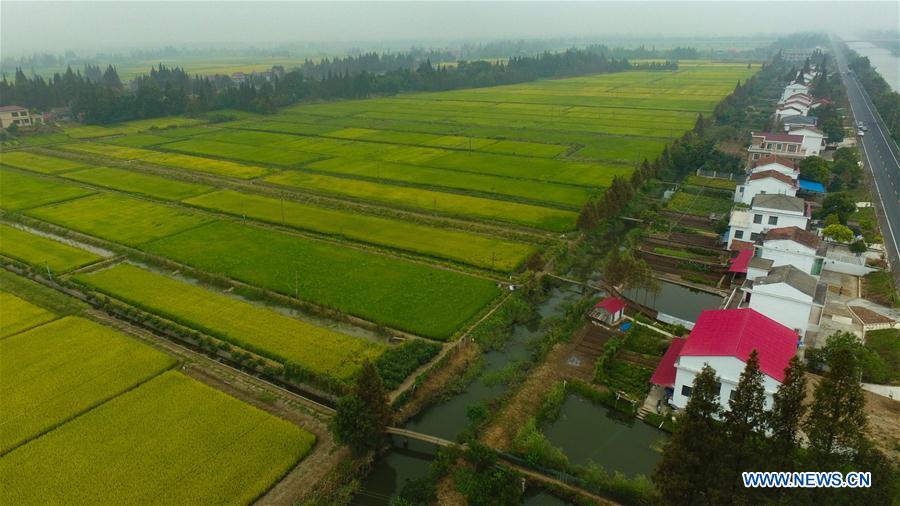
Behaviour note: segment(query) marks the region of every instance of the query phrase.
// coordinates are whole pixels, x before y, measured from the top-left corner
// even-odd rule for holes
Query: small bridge
[[[464,448],[465,446],[454,442],[433,436],[405,429],[394,427],[387,427],[386,433],[432,444],[442,447],[447,447]]]

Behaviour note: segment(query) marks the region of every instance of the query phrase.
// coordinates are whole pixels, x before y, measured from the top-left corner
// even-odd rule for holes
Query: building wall
[[[765,230],[780,227],[796,226],[805,230],[808,223],[808,217],[795,215],[784,214],[771,211],[754,209],[750,211],[752,218],[758,215],[762,215],[761,223],[754,223],[752,219],[750,224],[746,227],[738,227],[732,226],[729,232],[728,242],[729,248],[733,239],[736,239],[750,242],[755,241],[756,237]],[[777,218],[777,222],[771,225],[770,221],[771,216]],[[743,237],[736,237],[737,231],[743,231]]]
[[[749,307],[777,322],[791,329],[796,330],[800,336],[804,336],[808,328],[812,306],[812,298],[783,283],[754,286],[749,303]]]
[[[32,119],[27,111],[20,112],[16,111],[11,111],[9,112],[4,112],[0,113],[0,128],[7,128],[13,124],[15,124],[21,127],[28,127],[32,126]]]
[[[801,244],[794,241],[786,240],[769,240],[764,242],[763,246],[758,248],[758,256],[773,261],[773,267],[785,265],[791,265],[806,273],[817,276],[820,274],[815,268],[817,261],[816,251]]]
[[[720,392],[720,402],[724,409],[728,409],[731,392],[735,389],[745,366],[744,362],[735,357],[725,357],[715,356],[705,357],[681,356],[676,363],[676,379],[672,403],[677,407],[683,409],[690,398],[682,394],[682,386],[692,387],[695,376],[700,372],[704,364],[708,363],[716,372],[722,385]],[[763,381],[766,394],[766,409],[770,409],[773,401],[772,397],[780,384],[770,376],[763,374]]]
[[[749,180],[744,185],[738,185],[735,190],[734,201],[743,203],[749,205],[757,194],[785,194],[791,196],[796,196],[796,188],[781,181],[774,178],[768,177],[763,179]]]

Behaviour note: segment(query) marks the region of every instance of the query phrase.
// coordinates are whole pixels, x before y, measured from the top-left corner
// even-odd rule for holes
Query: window
[[[683,385],[681,390],[681,394],[686,397],[691,397],[692,387],[685,385]]]
[[[736,390],[732,389],[729,395],[729,399],[731,400],[734,400],[736,396]]]
[[[768,224],[771,225],[777,225],[778,219],[778,217],[776,216],[770,216],[768,219]]]
[[[753,223],[757,224],[761,224],[763,219],[763,215],[759,214],[755,214],[753,218]]]
[[[788,152],[797,152],[797,147],[796,145],[792,145],[788,147]]]
[[[755,242],[758,238],[759,237],[759,233],[751,233],[750,236],[751,241]]]
[[[720,395],[722,386],[721,382],[716,382],[716,387],[715,392]]]
[[[12,112],[12,117],[18,117],[19,115],[19,113],[17,112]]]
[[[744,231],[740,230],[736,230],[734,234],[734,238],[738,239],[742,239],[744,235]]]

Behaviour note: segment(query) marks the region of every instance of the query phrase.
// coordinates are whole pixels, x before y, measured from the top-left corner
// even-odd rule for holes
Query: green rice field
[[[14,151],[0,154],[0,164],[33,171],[38,172],[55,174],[68,171],[82,167],[85,167],[85,164],[78,162],[56,157],[47,156],[23,151]]]
[[[0,291],[0,306],[3,310],[2,318],[0,318],[0,338],[2,338],[45,323],[56,318],[55,314],[44,309],[5,291]]]
[[[288,422],[272,416],[176,372],[170,371],[93,409],[43,436],[17,448],[0,459],[0,480],[4,483],[3,502],[10,504],[249,504],[271,487],[310,450],[315,440],[313,435]]]
[[[64,177],[94,185],[165,200],[180,200],[214,190],[208,186],[160,177],[117,168],[99,167],[67,173]]]
[[[273,198],[225,190],[187,199],[186,203],[200,207],[222,211],[238,216],[245,216],[260,220],[294,227],[439,258],[452,260],[498,271],[510,271],[516,268],[535,250],[533,246],[469,233],[443,229],[397,220],[365,215],[349,211],[330,209]]]
[[[114,267],[89,274],[75,276],[75,279],[111,296],[169,319],[219,337],[240,347],[282,362],[294,362],[309,370],[343,381],[348,380],[358,369],[363,360],[375,360],[382,350],[382,346],[297,320],[268,309],[127,264],[120,264]]]
[[[208,218],[163,205],[118,194],[103,193],[91,196],[29,210],[26,214],[46,221],[90,235],[131,246],[135,246],[188,229],[196,227],[208,221]]]
[[[106,327],[78,317],[65,317],[0,340],[0,354],[3,358],[3,373],[0,377],[0,391],[4,408],[0,412],[0,453],[6,453],[12,448],[49,430],[160,373],[174,364],[174,360],[155,350]]]
[[[306,240],[274,231],[227,222],[214,222],[185,232],[172,235],[142,246],[149,251],[208,272],[219,273],[252,285],[263,287],[362,317],[375,322],[428,337],[445,340],[500,293],[492,281],[452,271],[318,241]]]
[[[92,190],[72,184],[63,183],[10,170],[0,169],[0,208],[9,211],[19,211],[30,208],[77,198],[93,194]]]
[[[0,255],[8,257],[42,270],[49,269],[52,274],[60,274],[96,261],[101,260],[100,256],[55,240],[38,235],[4,224],[0,224]]]

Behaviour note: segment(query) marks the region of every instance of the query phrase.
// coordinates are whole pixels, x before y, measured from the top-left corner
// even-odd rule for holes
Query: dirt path
[[[437,369],[422,383],[415,388],[410,399],[395,413],[395,424],[400,425],[418,413],[431,402],[445,387],[449,383],[464,373],[473,362],[481,356],[481,347],[474,343],[470,343],[464,346],[456,347],[451,355],[447,357],[447,362]]]

